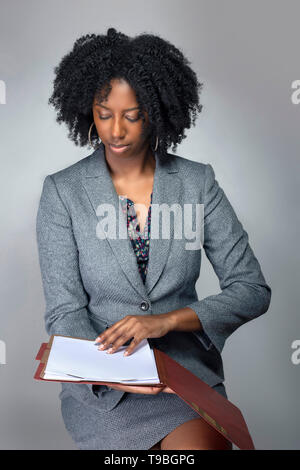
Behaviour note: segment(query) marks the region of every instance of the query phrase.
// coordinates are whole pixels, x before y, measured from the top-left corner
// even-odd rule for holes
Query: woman
[[[106,35],[86,35],[76,41],[72,51],[65,56],[55,71],[54,91],[49,101],[58,112],[57,121],[66,123],[69,129],[69,137],[78,145],[92,144],[96,149],[92,154],[76,163],[45,178],[37,218],[37,239],[46,305],[45,319],[47,332],[96,340],[100,348],[112,354],[125,344],[128,355],[132,354],[139,343],[147,337],[150,344],[165,352],[226,397],[221,351],[228,336],[244,323],[266,312],[269,306],[271,293],[248,241],[248,237],[223,191],[217,183],[211,165],[196,162],[168,153],[168,147],[176,148],[202,108],[198,97],[201,86],[183,54],[171,44],[157,36],[142,34],[132,39],[110,27]],[[127,386],[118,384],[96,386],[62,382],[61,407],[65,425],[79,449],[231,449],[230,443],[209,425],[168,387],[163,388]],[[184,238],[176,233],[183,219],[177,219],[170,229],[171,213],[175,206],[174,218],[190,205],[204,208],[204,249],[220,281],[221,293],[198,300],[195,284],[199,276],[201,260],[201,244],[199,238],[202,228],[194,212],[184,212]],[[168,209],[158,219],[154,217],[156,207]],[[129,237],[116,236],[116,224],[127,233]],[[154,232],[167,229],[169,236],[155,236]],[[191,234],[197,237],[196,243],[190,242]]]

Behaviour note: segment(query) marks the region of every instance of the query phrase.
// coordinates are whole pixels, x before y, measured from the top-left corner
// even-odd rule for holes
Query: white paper
[[[75,376],[70,377],[70,381],[84,380],[91,381],[117,382],[142,383],[151,383],[155,384],[160,382],[153,352],[150,347],[148,341],[145,339],[139,344],[129,356],[122,356],[127,347],[123,346],[112,354],[108,354],[104,351],[99,351],[96,344],[92,341],[59,336],[54,336],[53,341],[45,371],[45,378],[49,377],[50,380],[60,380],[53,377]]]
[[[45,372],[43,378],[47,380],[59,380],[78,381],[82,381],[82,379],[81,378],[77,378],[70,375],[64,374],[58,374],[50,372]]]

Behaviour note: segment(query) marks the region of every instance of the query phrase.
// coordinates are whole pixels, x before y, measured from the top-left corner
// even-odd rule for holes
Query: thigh
[[[209,442],[208,445],[224,445],[223,450],[232,450],[232,444],[219,433],[206,423],[205,420],[200,417],[198,419],[194,418],[189,420],[177,427],[171,432],[149,449],[150,450],[166,450],[168,445],[174,446],[178,444],[185,447],[174,447],[174,449],[192,449],[193,435],[195,431],[197,432],[196,443],[199,447],[199,440],[198,434],[203,435],[204,433],[204,437],[209,438]],[[228,398],[224,384],[222,382],[217,384],[212,388],[226,398]],[[190,433],[187,440],[185,438],[186,432]],[[203,437],[200,445],[204,445]],[[180,439],[181,444],[177,443]],[[199,423],[194,423],[195,420]],[[161,443],[164,439],[164,444]],[[171,451],[171,447],[168,447]]]
[[[161,440],[158,442],[153,446],[148,450],[161,450]]]
[[[160,444],[161,450],[232,450],[232,444],[213,428],[203,419],[200,417],[186,422],[176,428],[164,438],[162,439]]]

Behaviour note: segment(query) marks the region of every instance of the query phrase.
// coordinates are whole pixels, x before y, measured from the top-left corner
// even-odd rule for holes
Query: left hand
[[[150,394],[154,394],[156,395],[160,393],[171,393],[175,394],[175,393],[172,389],[167,386],[156,387],[150,386],[143,386],[125,385],[118,383],[113,383],[108,386],[113,389],[124,391],[128,393],[133,393]]]
[[[103,351],[110,347],[107,352],[110,353],[114,353],[129,340],[133,338],[125,353],[127,352],[126,356],[130,355],[134,349],[143,339],[150,338],[158,338],[167,334],[171,329],[171,323],[168,315],[166,314],[156,315],[128,315],[121,320],[117,322],[106,330],[96,338],[95,343],[100,343],[98,349]]]

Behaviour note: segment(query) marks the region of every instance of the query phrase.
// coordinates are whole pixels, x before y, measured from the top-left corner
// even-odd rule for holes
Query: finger
[[[107,341],[114,330],[116,326],[120,322],[117,322],[117,323],[108,328],[99,335],[95,340],[95,344],[102,344]]]
[[[129,346],[124,353],[124,356],[128,356],[131,355],[136,347],[144,338],[140,338],[134,337],[133,338]]]
[[[113,346],[115,347],[114,351],[120,346],[124,344],[132,335],[130,335],[124,331],[124,325],[120,326],[112,331],[111,331],[109,335],[106,331],[105,333],[106,334],[101,336],[102,340],[101,344],[98,347],[98,349],[103,350]]]
[[[113,383],[109,384],[109,387],[118,390],[120,390],[132,393],[154,394],[157,394],[161,392],[163,388],[163,386],[158,387],[146,386],[141,386],[125,385],[118,383]]]
[[[128,346],[129,344],[130,339],[132,339],[132,333],[130,334],[124,334],[119,336],[119,338],[111,343],[109,348],[106,352],[110,354],[112,354],[118,351],[120,347],[124,346]],[[100,346],[98,349],[102,350],[102,348]],[[128,338],[129,335],[129,340]]]
[[[167,387],[165,387],[162,391],[165,393],[171,393],[175,394],[175,393],[171,388]]]
[[[119,328],[124,326],[128,321],[130,317],[131,316],[127,316],[122,319],[111,326],[101,333],[95,340],[95,345],[105,344],[105,345],[113,343],[115,340],[117,336],[113,338],[113,336],[119,329]]]
[[[134,386],[130,386],[130,389],[131,393],[136,393],[153,394],[157,394],[161,392],[161,388],[160,387],[142,386],[144,387]]]

